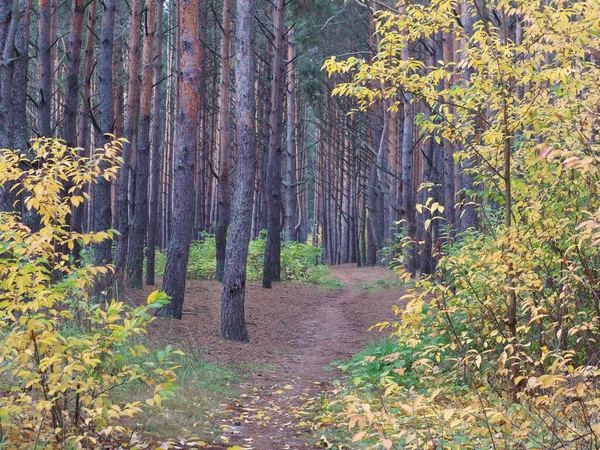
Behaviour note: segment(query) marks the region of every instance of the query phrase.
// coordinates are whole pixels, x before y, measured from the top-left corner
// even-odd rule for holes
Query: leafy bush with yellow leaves
[[[103,302],[91,298],[91,293],[95,279],[112,271],[111,267],[81,265],[68,251],[113,237],[112,231],[81,234],[69,230],[69,218],[72,208],[81,205],[87,197],[85,187],[101,178],[114,180],[120,163],[120,141],[115,141],[96,151],[91,158],[81,157],[76,149],[69,148],[56,139],[34,140],[28,153],[0,149],[0,187],[16,196],[16,205],[37,216],[35,229],[28,228],[18,213],[0,212],[0,447],[10,449],[59,447],[67,443],[76,447],[95,447],[113,434],[124,432],[123,420],[137,414],[143,405],[140,401],[128,401],[125,387],[133,385],[146,384],[151,392],[146,403],[153,405],[160,402],[174,386],[174,366],[169,360],[171,350],[164,352],[159,364],[146,365],[142,358],[148,351],[143,345],[127,345],[133,337],[143,334],[151,318],[149,310],[165,303],[164,295],[156,292],[149,296],[147,305],[133,308],[115,300]],[[124,357],[120,351],[127,351],[132,354]]]
[[[435,275],[419,279],[405,297],[406,307],[396,309],[400,320],[392,325],[398,351],[364,356],[363,361],[371,382],[358,384],[340,401],[356,442],[369,442],[384,448],[431,449],[600,449],[600,224],[599,79],[600,3],[527,0],[490,2],[482,12],[480,2],[439,0],[429,2],[399,3],[398,9],[382,10],[376,19],[378,50],[372,60],[329,61],[324,65],[330,73],[352,73],[353,81],[339,85],[334,93],[356,97],[365,108],[380,98],[391,103],[393,109],[408,98],[428,111],[417,122],[424,135],[437,141],[447,140],[455,144],[455,161],[477,186],[482,232],[470,230],[442,252]],[[441,35],[458,49],[456,61],[422,61],[406,50]],[[515,23],[522,27],[516,39]],[[352,370],[362,372],[356,360]],[[382,368],[373,374],[374,363]],[[403,355],[410,352],[409,365]]]

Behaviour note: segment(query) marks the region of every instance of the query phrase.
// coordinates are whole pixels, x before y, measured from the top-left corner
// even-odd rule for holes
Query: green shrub
[[[281,251],[281,272],[282,280],[302,282],[313,284],[325,285],[331,287],[339,287],[339,283],[331,277],[329,269],[321,263],[321,248],[293,241],[282,243]],[[214,235],[204,234],[202,240],[193,242],[190,251],[187,274],[187,279],[198,280],[214,280],[216,272],[216,248]],[[262,232],[259,237],[250,241],[247,265],[247,281],[255,281],[262,279],[266,238]],[[166,261],[166,256],[164,252],[158,252],[156,259],[156,269],[159,274],[163,273]]]

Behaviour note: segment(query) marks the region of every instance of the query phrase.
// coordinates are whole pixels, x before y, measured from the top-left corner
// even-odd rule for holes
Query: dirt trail
[[[258,282],[248,285],[246,313],[251,342],[247,344],[224,342],[218,336],[220,288],[218,283],[192,281],[188,283],[183,321],[158,321],[161,335],[173,333],[172,337],[187,346],[202,347],[208,354],[208,358],[228,364],[241,364],[248,368],[248,376],[240,385],[241,397],[222,407],[222,443],[226,443],[225,448],[236,445],[261,450],[307,449],[315,439],[302,406],[317,402],[339,375],[330,363],[347,358],[377,336],[375,332],[369,332],[368,328],[379,321],[388,320],[393,316],[392,305],[397,304],[400,293],[396,287],[388,287],[396,278],[392,272],[379,268],[358,268],[354,265],[332,266],[333,275],[346,286],[340,290],[288,283],[276,283],[271,291],[263,289]]]

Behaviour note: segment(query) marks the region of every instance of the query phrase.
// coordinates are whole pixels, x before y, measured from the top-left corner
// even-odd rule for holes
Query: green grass
[[[377,280],[369,283],[364,283],[356,284],[356,287],[366,290],[370,294],[376,294],[380,292],[385,291],[392,289],[398,289],[402,284],[398,281],[381,280]]]
[[[177,389],[171,392],[168,398],[164,399],[162,407],[147,408],[133,419],[134,423],[128,425],[143,435],[154,436],[163,440],[182,438],[191,438],[211,441],[217,437],[219,423],[213,414],[216,406],[237,395],[237,388],[240,372],[233,367],[225,367],[219,364],[207,361],[200,352],[193,348],[185,348],[181,353],[174,356],[174,362],[179,366],[176,370],[177,378]],[[146,341],[142,343],[154,351],[144,357],[144,361],[160,366],[160,344]],[[149,393],[142,384],[132,389],[122,390],[119,395],[127,396],[129,401],[139,398],[147,398]],[[127,354],[126,348],[121,354]]]

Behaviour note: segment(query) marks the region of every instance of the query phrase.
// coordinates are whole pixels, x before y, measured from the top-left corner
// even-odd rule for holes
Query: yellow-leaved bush
[[[398,322],[378,325],[391,328],[397,352],[381,355],[367,355],[360,370],[377,374],[365,382],[359,377],[350,391],[336,399],[356,441],[365,441],[384,448],[431,449],[600,449],[600,213],[599,209],[600,172],[600,64],[597,51],[600,46],[600,2],[570,2],[531,0],[493,1],[489,5],[471,1],[435,0],[400,4],[377,14],[378,49],[372,60],[327,61],[325,68],[331,73],[351,73],[353,81],[339,85],[334,94],[356,97],[364,108],[383,98],[399,109],[403,100],[417,103],[429,113],[416,117],[421,133],[431,138],[453,142],[456,162],[476,181],[482,231],[470,230],[442,249],[436,274],[419,279],[403,298],[404,307],[397,308]],[[402,58],[404,48],[415,49],[432,37],[453,40],[457,54],[456,61],[421,61],[416,57]],[[463,24],[474,23],[469,32]],[[520,28],[515,40],[515,23]]]
[[[58,139],[33,140],[29,152],[0,150],[0,188],[10,190],[16,201],[16,208],[34,216],[32,229],[25,225],[20,214],[15,212],[0,212],[0,448],[12,449],[61,447],[68,444],[75,448],[94,448],[115,435],[125,432],[124,421],[138,413],[145,404],[159,403],[174,388],[175,366],[168,360],[172,349],[162,353],[158,364],[144,363],[143,356],[149,352],[143,345],[132,343],[132,339],[145,333],[151,318],[149,311],[165,303],[164,293],[155,292],[149,297],[147,305],[132,308],[119,301],[107,301],[91,297],[94,280],[112,272],[112,267],[85,265],[73,257],[73,250],[112,238],[113,231],[78,233],[70,230],[69,219],[73,207],[78,207],[88,198],[86,188],[101,178],[113,181],[120,164],[121,141],[116,140],[95,151],[91,158],[79,156],[80,149],[71,149]],[[148,400],[128,398],[133,386],[143,386]]]

